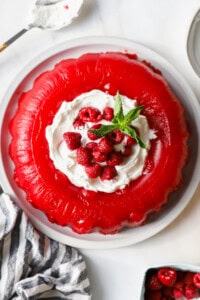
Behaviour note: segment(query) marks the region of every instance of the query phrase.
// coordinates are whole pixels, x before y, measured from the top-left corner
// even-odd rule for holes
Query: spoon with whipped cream
[[[0,46],[0,52],[7,48],[11,44],[29,30],[33,28],[38,28],[50,30],[57,30],[69,25],[75,17],[76,18],[84,0],[36,0],[31,13],[31,20],[29,25],[21,30]]]

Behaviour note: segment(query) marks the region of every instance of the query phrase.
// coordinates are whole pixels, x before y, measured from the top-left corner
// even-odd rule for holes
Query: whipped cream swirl
[[[48,142],[50,156],[56,168],[65,174],[74,185],[90,190],[111,193],[119,189],[123,189],[129,182],[137,178],[142,174],[146,157],[150,148],[150,140],[156,137],[155,133],[149,127],[147,118],[141,114],[136,120],[132,121],[133,126],[138,129],[141,138],[147,146],[145,149],[140,147],[137,143],[132,146],[133,148],[132,155],[124,159],[123,163],[116,167],[118,175],[111,180],[106,180],[102,181],[99,177],[90,179],[85,172],[84,167],[76,162],[76,150],[69,150],[63,138],[63,133],[73,131],[81,132],[82,138],[81,140],[83,147],[90,141],[87,135],[87,131],[94,123],[89,122],[84,126],[77,129],[73,128],[73,123],[77,116],[81,108],[89,106],[95,107],[102,111],[107,106],[114,108],[114,97],[99,90],[93,90],[82,94],[69,103],[64,100],[54,118],[53,123],[46,128],[46,138]],[[124,114],[137,106],[136,100],[129,99],[128,97],[121,95],[122,99]],[[114,146],[116,150],[123,150],[123,143]],[[101,119],[100,124],[107,124],[111,122]]]

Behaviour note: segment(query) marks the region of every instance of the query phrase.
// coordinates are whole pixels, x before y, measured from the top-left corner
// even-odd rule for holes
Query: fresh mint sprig
[[[120,95],[118,91],[115,97],[114,114],[111,125],[103,125],[98,129],[89,130],[89,132],[93,133],[100,137],[104,136],[113,131],[117,129],[130,136],[135,139],[140,146],[142,148],[146,148],[146,145],[137,133],[136,133],[135,129],[131,126],[131,122],[138,118],[143,108],[143,106],[139,106],[135,108],[130,110],[126,115],[124,115],[121,96]]]

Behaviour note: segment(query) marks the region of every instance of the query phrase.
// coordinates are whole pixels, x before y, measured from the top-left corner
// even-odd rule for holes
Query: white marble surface
[[[166,1],[154,0],[86,0],[79,16],[69,27],[56,32],[33,29],[26,34],[0,54],[0,101],[12,80],[23,67],[33,58],[53,45],[78,37],[101,35],[123,37],[143,44],[155,50],[171,62],[190,84],[197,96],[200,100],[200,81],[189,64],[186,51],[186,42],[188,30],[193,16],[200,6],[199,0],[170,0]],[[136,245],[114,250],[81,250],[85,257],[88,268],[88,273],[90,278],[94,300],[139,300],[140,285],[145,268],[150,265],[170,262],[193,263],[200,264],[200,189],[198,189],[188,206],[176,220],[164,230],[155,236]],[[28,24],[27,15],[33,1],[21,0],[0,0],[0,43],[6,40]]]

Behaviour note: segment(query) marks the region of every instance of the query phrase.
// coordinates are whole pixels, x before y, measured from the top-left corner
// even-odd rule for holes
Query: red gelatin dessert
[[[22,95],[19,100],[19,106],[10,124],[10,130],[12,137],[10,148],[10,155],[15,164],[14,177],[18,186],[26,192],[27,200],[36,208],[43,211],[51,222],[64,226],[69,226],[77,233],[88,233],[96,230],[105,234],[114,234],[124,227],[138,226],[144,223],[150,213],[160,211],[168,199],[170,193],[180,187],[182,180],[182,170],[185,164],[188,153],[187,141],[188,133],[184,118],[184,111],[178,99],[170,89],[167,83],[158,70],[145,62],[137,60],[136,56],[123,53],[87,53],[76,59],[66,59],[57,64],[54,69],[41,74],[35,81],[32,89]]]

